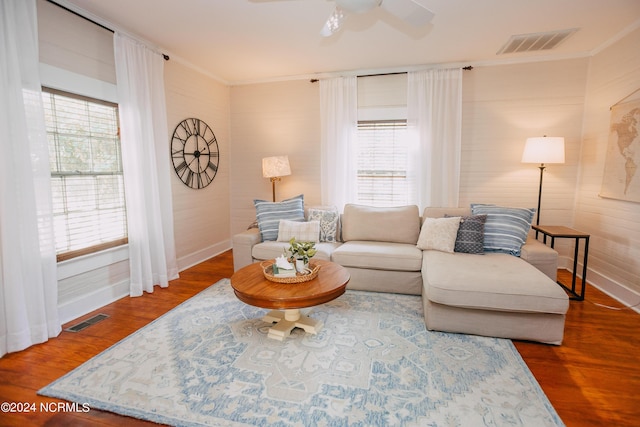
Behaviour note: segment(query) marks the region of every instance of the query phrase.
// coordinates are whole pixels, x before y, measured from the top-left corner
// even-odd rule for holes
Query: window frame
[[[108,241],[95,244],[86,247],[64,251],[56,254],[57,262],[66,261],[83,256],[93,254],[128,244],[128,234],[126,212],[126,201],[123,196],[125,219],[125,236]],[[122,148],[120,140],[119,106],[117,103],[80,94],[43,85],[41,89],[44,94],[56,95],[105,106],[110,107],[115,109],[115,115],[118,141],[120,145],[120,168],[122,168]],[[57,173],[52,171],[51,174],[52,179],[57,176],[89,176],[108,175],[110,174],[90,173],[73,174],[65,173]],[[121,174],[115,174],[124,176],[124,170]]]

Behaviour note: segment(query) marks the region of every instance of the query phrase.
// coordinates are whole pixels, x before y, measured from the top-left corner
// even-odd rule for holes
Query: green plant
[[[309,261],[309,259],[313,257],[317,252],[315,248],[315,242],[310,242],[296,241],[295,237],[289,240],[290,246],[288,250],[291,254],[290,259],[302,259],[306,265]]]

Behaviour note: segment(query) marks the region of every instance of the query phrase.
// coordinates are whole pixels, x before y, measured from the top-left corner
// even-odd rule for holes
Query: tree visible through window
[[[44,88],[43,94],[50,158],[56,249],[59,261],[127,243],[127,231],[121,151],[118,130],[118,112],[116,104],[78,96]]]
[[[408,162],[408,148],[406,120],[390,120],[388,121],[358,121],[358,144],[357,193],[358,203],[376,206],[396,206],[409,204],[409,189],[407,172]]]

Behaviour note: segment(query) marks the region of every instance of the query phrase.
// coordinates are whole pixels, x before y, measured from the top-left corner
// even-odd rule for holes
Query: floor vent
[[[98,314],[82,322],[65,329],[65,331],[72,332],[78,332],[109,317],[108,315],[104,314]]]
[[[578,30],[578,28],[572,28],[574,29],[569,29],[550,32],[536,33],[517,35],[513,35],[497,53],[499,55],[504,54],[549,50],[554,48]]]

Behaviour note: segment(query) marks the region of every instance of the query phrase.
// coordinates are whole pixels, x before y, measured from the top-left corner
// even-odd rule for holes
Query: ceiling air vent
[[[550,32],[536,33],[517,35],[513,35],[501,49],[497,53],[498,55],[503,54],[538,51],[553,49],[579,29],[574,28],[573,29],[569,29]]]

